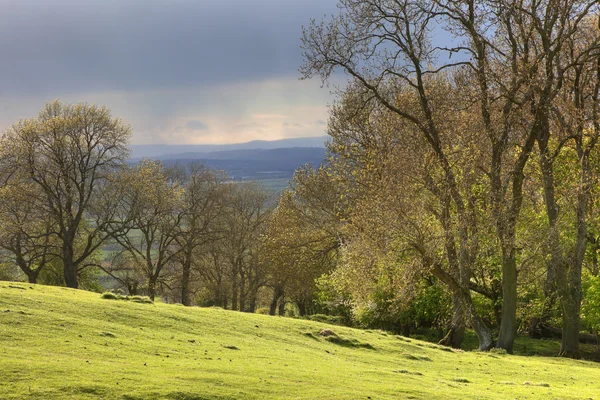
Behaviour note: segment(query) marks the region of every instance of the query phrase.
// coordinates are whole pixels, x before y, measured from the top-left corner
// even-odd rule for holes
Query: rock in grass
[[[228,349],[235,350],[240,350],[239,348],[233,345],[224,345],[223,347]]]

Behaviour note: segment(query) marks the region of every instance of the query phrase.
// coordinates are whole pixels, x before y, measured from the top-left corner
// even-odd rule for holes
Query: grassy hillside
[[[296,399],[525,399],[584,399],[600,397],[600,365],[589,362],[550,358],[513,356],[489,353],[456,352],[427,343],[386,334],[379,331],[362,331],[306,321],[231,312],[218,309],[186,308],[174,305],[136,303],[128,301],[103,299],[99,294],[60,288],[0,282],[0,399],[242,399],[246,398],[265,399],[285,398]],[[339,335],[325,338],[318,334],[325,327]]]

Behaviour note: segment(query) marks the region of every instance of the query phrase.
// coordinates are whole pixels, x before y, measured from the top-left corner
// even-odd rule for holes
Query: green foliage
[[[344,316],[334,315],[316,314],[312,314],[305,317],[305,319],[312,321],[320,322],[335,325],[348,326],[349,322]]]
[[[585,325],[591,330],[596,333],[600,333],[600,275],[595,277],[589,277],[586,283],[586,288],[584,300],[582,306],[582,319]]]
[[[411,304],[411,308],[413,323],[416,327],[433,327],[440,328],[444,326],[451,316],[450,302],[451,300],[447,290],[436,280],[433,284],[424,281],[418,288],[414,300]]]
[[[344,324],[348,325],[351,324],[352,314],[352,308],[350,296],[336,289],[335,283],[330,275],[323,275],[315,280],[316,288],[314,303],[318,311],[324,314],[343,317]]]

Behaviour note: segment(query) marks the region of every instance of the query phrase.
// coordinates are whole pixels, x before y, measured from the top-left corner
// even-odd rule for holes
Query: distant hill
[[[153,158],[168,159],[164,157],[185,153],[208,153],[225,151],[240,150],[263,149],[263,150],[300,147],[314,147],[325,148],[325,142],[328,138],[326,135],[321,137],[295,138],[270,141],[258,140],[244,143],[234,144],[210,145],[171,145],[167,144],[155,145],[131,145],[131,159],[148,158]]]
[[[211,168],[225,171],[233,180],[246,180],[261,181],[273,190],[278,191],[288,186],[288,181],[291,180],[296,169],[307,164],[317,167],[322,164],[326,154],[325,147],[291,147],[289,148],[263,149],[238,149],[207,152],[187,152],[161,155],[152,158],[160,160],[167,166],[178,165],[186,165],[192,162],[199,162]],[[142,158],[131,159],[135,163]]]

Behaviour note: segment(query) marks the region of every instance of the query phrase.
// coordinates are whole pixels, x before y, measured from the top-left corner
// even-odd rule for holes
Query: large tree
[[[220,223],[226,210],[226,177],[223,173],[209,169],[199,164],[192,163],[189,167],[189,171],[184,171],[183,185],[184,189],[183,210],[180,232],[176,240],[180,250],[178,258],[182,268],[181,275],[181,303],[187,306],[191,305],[191,280],[195,254],[207,252],[210,244],[223,237],[223,227]]]
[[[326,81],[338,67],[350,75],[365,94],[364,98],[376,100],[419,132],[435,156],[437,166],[444,175],[445,189],[456,217],[458,267],[465,278],[470,274],[472,260],[468,194],[461,192],[459,166],[453,162],[453,145],[448,140],[454,129],[444,124],[444,120],[436,119],[435,92],[431,84],[439,76],[451,75],[463,85],[460,94],[477,106],[471,114],[472,125],[478,126],[482,148],[487,150],[487,162],[480,166],[489,178],[491,203],[502,260],[502,305],[501,324],[497,346],[511,351],[516,333],[517,283],[517,267],[516,226],[522,208],[524,171],[536,140],[543,145],[546,141],[549,113],[562,86],[564,74],[574,67],[562,54],[586,17],[596,11],[596,1],[585,1],[445,0],[426,2],[411,0],[340,0],[340,13],[328,21],[314,22],[304,32],[305,63],[301,70],[305,77],[319,75]],[[416,104],[397,99],[398,90],[410,92],[417,99]],[[454,39],[444,42],[436,41],[435,33],[443,33]],[[579,54],[589,54],[591,45]]]
[[[131,225],[133,229],[124,235],[117,235],[113,238],[122,248],[126,261],[143,274],[147,284],[146,293],[153,301],[157,293],[158,285],[162,283],[168,283],[164,280],[167,270],[174,270],[177,258],[182,249],[177,243],[184,214],[184,190],[178,182],[169,179],[169,172],[161,163],[151,160],[144,160],[129,171],[127,179],[128,188],[124,196],[131,218]]]
[[[267,283],[267,275],[263,263],[259,262],[259,239],[264,230],[270,210],[269,202],[272,194],[259,184],[251,182],[242,182],[227,184],[227,204],[225,216],[223,223],[223,238],[218,248],[222,251],[223,257],[228,266],[231,283],[231,302],[233,310],[254,312],[256,305],[256,300],[259,289]]]
[[[1,155],[5,174],[24,177],[41,190],[43,212],[52,217],[55,229],[52,233],[58,238],[65,282],[68,287],[78,288],[78,272],[86,266],[86,260],[122,227],[119,221],[123,221],[122,208],[117,206],[121,196],[116,185],[112,185],[112,179],[125,164],[128,154],[128,141],[131,134],[131,128],[121,120],[113,118],[108,108],[82,103],[72,105],[54,101],[46,104],[38,117],[21,121],[6,131],[2,138]],[[84,244],[79,252],[75,252],[75,244],[78,239],[83,240]]]

